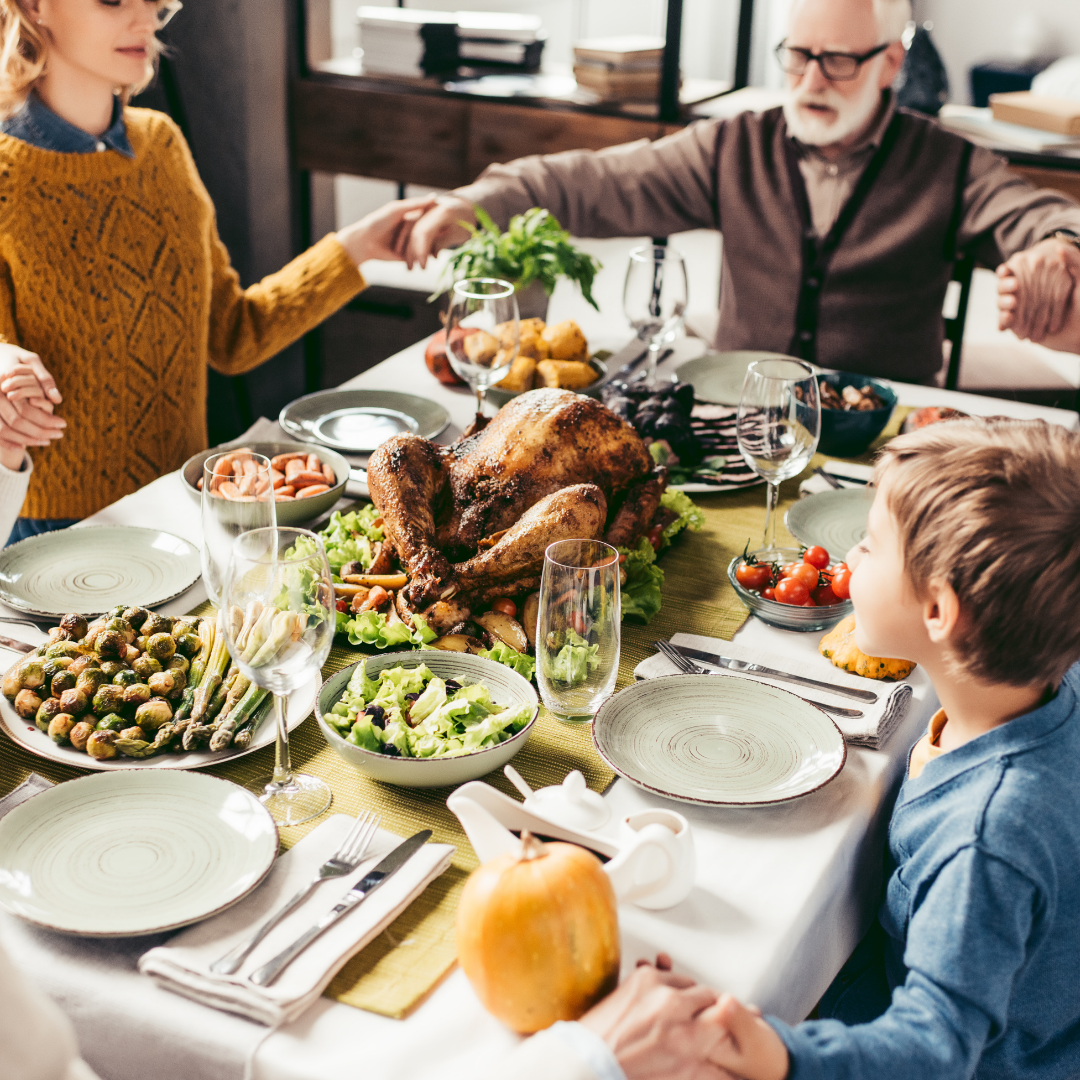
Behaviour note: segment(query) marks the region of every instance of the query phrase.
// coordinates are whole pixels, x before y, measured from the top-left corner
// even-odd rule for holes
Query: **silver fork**
[[[353,871],[363,859],[379,825],[379,817],[371,812],[364,812],[359,817],[338,850],[320,867],[316,876],[257,929],[254,934],[212,964],[209,969],[216,974],[228,975],[235,973],[257,945],[277,923],[296,907],[323,881],[343,876]]]
[[[653,643],[657,649],[685,674],[703,674],[707,675],[720,674],[697,664],[677,651],[668,641],[658,640]],[[800,699],[825,711],[842,717],[854,719],[862,718],[864,714],[859,710],[836,706],[805,698]]]

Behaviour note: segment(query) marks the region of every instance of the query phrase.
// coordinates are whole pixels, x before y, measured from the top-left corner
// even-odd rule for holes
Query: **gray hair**
[[[901,39],[908,23],[912,18],[912,6],[910,0],[873,0],[873,6],[879,32],[879,38],[882,43],[890,43]]]

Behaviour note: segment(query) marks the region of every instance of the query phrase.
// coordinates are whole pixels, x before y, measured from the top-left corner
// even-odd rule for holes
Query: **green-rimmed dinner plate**
[[[598,752],[618,774],[647,791],[668,798],[701,805],[752,806],[788,801],[819,789],[839,773],[847,757],[841,731],[823,711],[784,690],[747,679],[718,675],[678,675],[639,681],[608,700],[597,713],[592,732]]]
[[[211,916],[239,901],[259,884],[271,868],[278,849],[277,831],[269,814],[252,793],[225,780],[200,774],[125,771],[71,779],[35,796],[0,819],[0,908],[29,921],[65,933],[99,936],[143,935],[177,928]]]
[[[0,552],[0,600],[21,611],[46,618],[60,618],[69,613],[96,615],[120,604],[154,607],[177,597],[197,581],[201,574],[201,554],[194,545],[175,535],[155,529],[108,525],[69,528],[27,538]]]
[[[818,545],[825,548],[833,559],[843,560],[849,549],[859,543],[866,534],[868,517],[875,493],[873,489],[861,488],[848,488],[805,496],[790,507],[785,516],[785,524],[791,534],[807,546]]]
[[[325,445],[346,453],[368,454],[394,435],[409,432],[425,439],[432,439],[444,430],[450,421],[448,411],[436,402],[415,395],[379,390],[342,389],[321,391],[300,398],[286,406],[279,415],[279,424],[294,438]]]
[[[678,381],[693,384],[696,400],[737,407],[740,402],[746,371],[750,364],[758,360],[776,358],[789,358],[782,354],[764,351],[741,350],[724,352],[708,352],[679,366],[675,372]]]

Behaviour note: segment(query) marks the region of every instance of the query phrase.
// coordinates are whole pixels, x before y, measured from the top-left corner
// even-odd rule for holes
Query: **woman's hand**
[[[44,366],[38,355],[14,345],[0,342],[0,445],[9,453],[30,446],[46,446],[63,436],[67,421],[52,414],[54,405],[61,402],[62,398],[51,375]]]
[[[396,201],[387,204],[337,233],[337,237],[357,266],[370,259],[401,261],[414,225],[435,203],[435,195]]]
[[[465,226],[475,224],[475,209],[471,203],[450,193],[439,197],[410,231],[407,248],[402,250],[401,254],[410,269],[415,265],[425,267],[428,259],[435,256],[445,248],[459,245],[469,238],[469,229]]]

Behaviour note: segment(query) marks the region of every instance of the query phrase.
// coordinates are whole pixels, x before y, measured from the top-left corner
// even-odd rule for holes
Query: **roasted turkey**
[[[539,389],[516,396],[485,428],[446,447],[409,434],[394,437],[373,453],[368,466],[368,484],[373,501],[384,519],[384,529],[411,581],[399,594],[399,611],[422,611],[436,629],[445,631],[467,616],[470,606],[538,587],[546,546],[563,538],[603,539],[614,545],[633,544],[645,532],[657,511],[665,480],[636,431],[596,400],[562,389]]]

